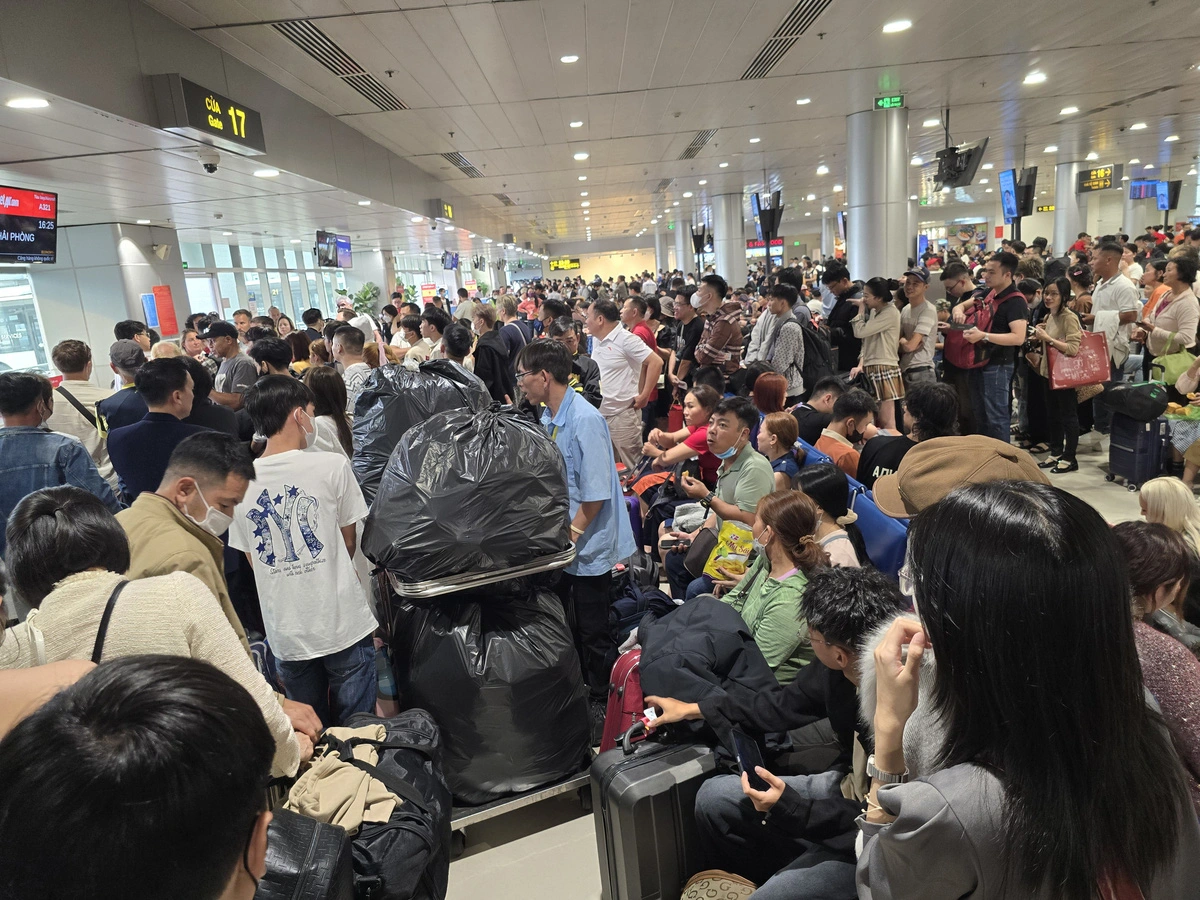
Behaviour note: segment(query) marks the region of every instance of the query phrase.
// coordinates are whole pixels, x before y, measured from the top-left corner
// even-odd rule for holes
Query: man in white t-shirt
[[[1081,316],[1084,326],[1095,332],[1104,332],[1108,341],[1112,382],[1124,381],[1123,367],[1130,351],[1130,339],[1133,327],[1142,308],[1141,294],[1131,281],[1119,272],[1124,249],[1119,243],[1109,242],[1101,245],[1094,256],[1093,270],[1097,280],[1093,287],[1091,312]],[[1093,400],[1094,424],[1097,432],[1107,435],[1111,422],[1111,408],[1098,397]]]
[[[260,379],[246,394],[246,405],[257,432],[267,437],[267,447],[255,464],[255,477],[235,511],[228,538],[230,547],[244,551],[250,560],[261,604],[265,633],[278,663],[277,670],[287,698],[311,705],[322,722],[341,725],[353,713],[374,711],[377,686],[373,640],[376,624],[366,594],[355,573],[356,526],[369,512],[348,460],[339,454],[303,451],[315,440],[314,397],[308,386],[288,376],[269,375]]]
[[[356,402],[371,372],[370,367],[365,363],[363,354],[365,341],[362,331],[352,326],[342,326],[335,331],[332,340],[332,354],[335,361],[341,365],[347,393],[347,414],[353,416]]]

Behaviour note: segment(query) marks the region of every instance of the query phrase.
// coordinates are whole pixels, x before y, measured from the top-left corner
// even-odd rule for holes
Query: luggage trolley
[[[591,812],[589,761],[581,771],[564,780],[477,806],[454,806],[451,813],[452,841],[452,856],[458,857],[466,847],[465,828],[521,809],[551,798],[576,791],[584,812]],[[390,571],[385,573],[387,586],[398,596],[407,599],[425,600],[461,591],[477,588],[515,578],[538,574],[564,568],[574,560],[577,548],[573,542],[566,550],[524,564],[499,571],[467,573],[448,578],[409,583],[402,582]],[[380,591],[386,605],[388,592]],[[391,620],[390,611],[386,618],[390,632]]]

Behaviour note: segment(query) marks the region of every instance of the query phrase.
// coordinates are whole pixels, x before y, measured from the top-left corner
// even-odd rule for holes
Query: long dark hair
[[[309,368],[304,374],[303,379],[315,396],[314,408],[316,416],[328,416],[334,421],[340,443],[349,457],[354,453],[352,436],[345,410],[348,400],[345,383],[341,375],[331,367],[319,366]]]
[[[1072,312],[1067,304],[1072,299],[1073,293],[1070,279],[1065,276],[1062,276],[1046,284],[1043,288],[1043,306],[1045,306],[1044,293],[1045,288],[1052,284],[1057,288],[1060,298],[1060,304],[1058,310],[1052,315],[1061,315],[1065,312]]]
[[[960,488],[916,517],[909,534],[910,562],[919,613],[938,660],[933,701],[946,728],[942,765],[978,764],[992,770],[1004,786],[1002,828],[1008,871],[1031,895],[1046,891],[1066,900],[1092,900],[1103,875],[1127,876],[1146,889],[1157,871],[1175,857],[1184,820],[1194,820],[1184,773],[1159,716],[1146,705],[1133,633],[1128,569],[1118,539],[1093,507],[1057,488],[1028,482],[994,482]]]
[[[861,532],[854,523],[857,518],[848,508],[849,484],[846,474],[832,462],[802,467],[796,479],[796,487],[809,496],[820,508],[829,521],[845,529],[861,566],[871,563]]]
[[[895,292],[900,288],[898,280],[880,277],[876,277],[868,280],[864,285],[864,289],[870,291],[872,295],[886,303],[892,302],[895,298]]]

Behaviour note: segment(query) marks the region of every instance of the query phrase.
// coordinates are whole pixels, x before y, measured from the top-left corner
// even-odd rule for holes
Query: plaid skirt
[[[864,367],[863,371],[876,400],[881,401],[899,400],[905,398],[905,388],[899,367],[869,365]]]

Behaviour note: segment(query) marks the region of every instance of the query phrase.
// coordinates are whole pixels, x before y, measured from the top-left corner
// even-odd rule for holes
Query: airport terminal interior
[[[4,515],[0,676],[81,662],[0,725],[0,765],[142,677],[175,702],[150,653],[213,663],[175,674],[264,712],[275,824],[240,809],[221,780],[239,836],[211,898],[579,900],[1033,897],[1121,900],[1200,897],[1200,586],[1200,514],[1192,488],[1200,465],[1200,4],[1179,0],[1062,4],[843,0],[0,0],[0,514]],[[11,837],[54,810],[14,787],[0,820],[0,897],[139,897],[136,857],[66,873]],[[1031,642],[1038,661],[1005,670],[1006,634],[1044,628],[1062,637]],[[1130,759],[1159,774],[1104,798],[1065,759],[1109,785]],[[1076,590],[1112,597],[1113,616],[1057,597]],[[122,760],[144,800],[168,807],[131,756]],[[333,765],[355,784],[336,802],[316,774]],[[320,733],[367,711],[351,745]],[[154,628],[122,624],[122,606],[158,611]],[[41,863],[38,877],[3,875],[14,854]],[[1022,784],[1032,746],[1053,771]],[[368,835],[389,817],[404,853]],[[1113,823],[1085,838],[1060,821]]]

